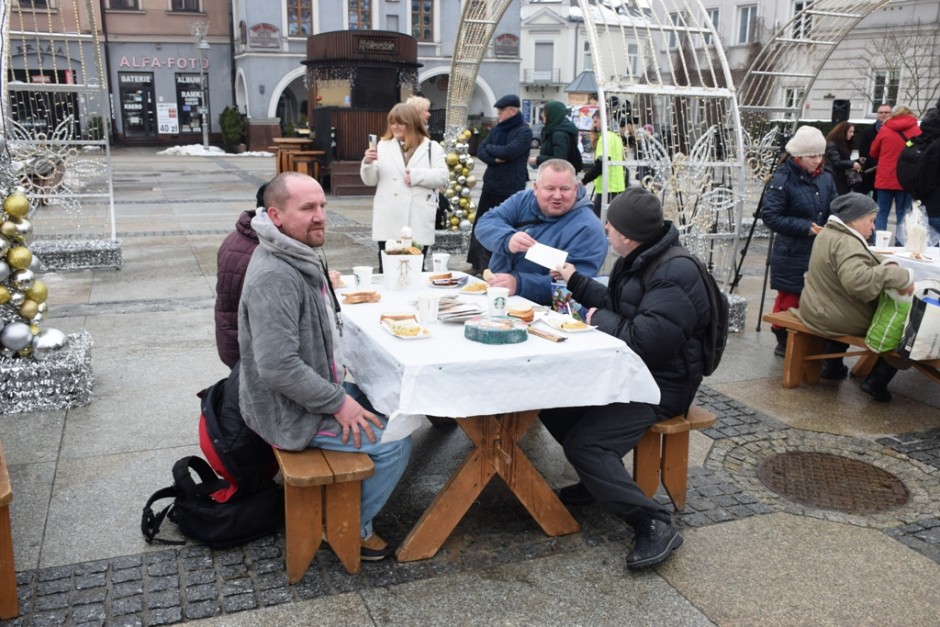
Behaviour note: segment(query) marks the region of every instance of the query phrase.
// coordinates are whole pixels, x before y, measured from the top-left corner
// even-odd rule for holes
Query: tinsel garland
[[[740,332],[745,328],[747,303],[746,299],[739,295],[733,294],[729,296],[729,332]]]
[[[39,258],[47,271],[61,271],[100,268],[112,268],[119,269],[123,266],[122,246],[120,241],[67,239],[38,239],[30,243],[30,248]]]
[[[433,248],[433,252],[444,252],[452,254],[466,253],[469,249],[469,245],[471,234],[469,231],[436,230],[435,233],[435,241]]]
[[[91,349],[93,344],[91,336],[86,330],[76,334],[68,334],[69,343],[67,347],[53,359],[42,361],[20,358],[0,357],[0,415],[78,407],[89,404],[92,400],[93,374]]]

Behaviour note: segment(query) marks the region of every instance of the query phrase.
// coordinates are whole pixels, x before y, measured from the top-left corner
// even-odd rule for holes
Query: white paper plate
[[[468,275],[461,272],[451,272],[453,283],[444,285],[435,283],[431,281],[430,276],[428,279],[429,284],[432,288],[443,289],[454,289],[462,287],[466,285],[468,280]]]
[[[429,338],[431,334],[429,329],[425,327],[416,324],[419,332],[415,335],[401,335],[395,332],[395,325],[393,325],[391,321],[386,320],[381,322],[381,326],[390,334],[397,338],[404,340],[416,340]]]
[[[463,286],[465,287],[461,288],[459,293],[463,295],[471,295],[482,296],[487,294],[487,290],[485,289],[478,291],[469,291],[465,288],[468,286]]]
[[[586,325],[580,328],[566,328],[565,325],[570,324],[584,324],[571,316],[554,312],[549,312],[540,320],[554,329],[567,333],[576,333],[596,330],[595,326]]]

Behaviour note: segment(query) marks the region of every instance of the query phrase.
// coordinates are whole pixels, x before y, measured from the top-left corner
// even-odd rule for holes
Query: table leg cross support
[[[457,419],[458,424],[475,445],[458,469],[421,517],[397,551],[398,560],[404,562],[433,557],[494,475],[498,474],[533,517],[548,536],[561,536],[579,531],[578,524],[518,446],[518,442],[537,419],[538,411],[522,412]]]

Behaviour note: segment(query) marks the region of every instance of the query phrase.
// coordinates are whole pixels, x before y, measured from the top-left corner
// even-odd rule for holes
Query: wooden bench
[[[839,357],[859,357],[851,372],[853,377],[862,377],[867,375],[879,358],[879,354],[869,349],[862,336],[826,336],[820,335],[811,330],[790,311],[783,311],[763,315],[764,321],[787,330],[787,346],[784,360],[783,381],[783,388],[796,388],[802,383],[813,384],[820,382],[822,360]],[[940,360],[911,362],[913,367],[936,383],[940,383]],[[838,353],[825,353],[824,345],[826,340],[833,340],[862,350],[847,351]],[[884,354],[901,359],[896,352],[892,351]]]
[[[0,447],[0,619],[12,619],[19,615],[14,556],[9,508],[12,501],[12,489],[1,444]]]
[[[704,429],[713,426],[716,422],[716,416],[701,407],[692,405],[686,414],[677,416],[658,422],[648,429],[634,451],[634,480],[648,497],[652,497],[661,482],[677,510],[682,510],[686,504],[689,440],[691,431]]]
[[[374,466],[370,457],[363,453],[340,452],[312,448],[296,452],[274,449],[284,479],[285,495],[286,568],[290,584],[301,581],[323,539],[327,542],[349,573],[357,573],[360,568],[360,517],[361,481],[373,475]]]

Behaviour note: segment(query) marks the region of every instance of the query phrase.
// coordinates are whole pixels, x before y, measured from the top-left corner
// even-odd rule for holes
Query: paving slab
[[[920,555],[878,531],[794,516],[783,513],[744,519],[687,531],[680,553],[661,567],[659,572],[686,600],[719,625],[936,625],[940,591],[937,585],[940,564]]]

